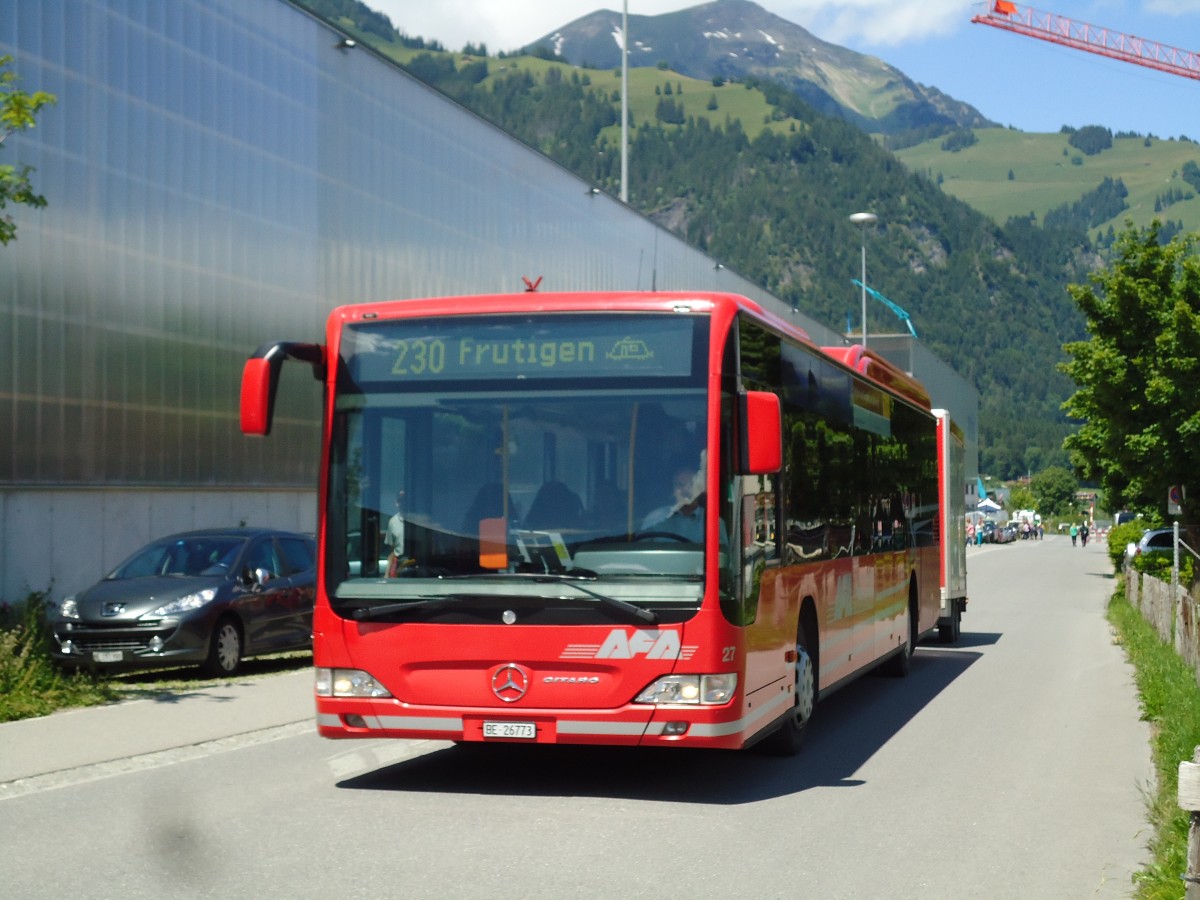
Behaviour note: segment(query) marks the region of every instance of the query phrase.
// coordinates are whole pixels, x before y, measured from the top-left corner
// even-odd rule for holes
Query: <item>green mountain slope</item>
[[[1098,187],[1105,179],[1120,180],[1128,191],[1127,208],[1089,228],[1093,237],[1104,234],[1111,226],[1119,229],[1127,217],[1140,226],[1148,226],[1153,218],[1176,223],[1185,231],[1200,230],[1200,191],[1181,177],[1186,163],[1200,164],[1200,146],[1189,141],[1163,140],[1134,136],[1113,138],[1112,147],[1090,156],[1068,143],[1068,134],[1034,134],[1004,129],[975,129],[976,143],[956,151],[942,148],[947,141],[942,137],[896,151],[896,156],[911,169],[937,181],[944,191],[1003,224],[1011,217],[1034,215],[1040,223],[1051,209],[1077,202],[1084,194]]]
[[[910,312],[922,341],[980,389],[981,467],[990,474],[1008,478],[1065,461],[1060,442],[1072,427],[1059,408],[1072,387],[1056,369],[1063,342],[1084,337],[1082,320],[1066,295],[1065,284],[1083,281],[1099,260],[1081,228],[1046,227],[1025,217],[1003,225],[940,190],[934,176],[911,170],[854,125],[817,113],[793,92],[772,82],[752,80],[719,86],[659,68],[631,72],[630,99],[634,120],[630,157],[630,204],[821,322],[858,325],[859,292],[850,282],[858,274],[860,233],[848,220],[849,213],[870,208],[881,220],[870,238],[871,283]],[[620,80],[612,70],[583,69],[532,57],[485,58],[473,47],[471,56],[424,51],[425,41],[397,36],[387,41],[360,31],[365,41],[416,75],[607,192],[618,193],[619,157],[617,144]]]

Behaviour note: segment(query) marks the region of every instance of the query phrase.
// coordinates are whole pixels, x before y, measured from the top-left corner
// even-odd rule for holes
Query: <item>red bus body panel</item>
[[[959,615],[965,611],[968,603],[965,523],[966,519],[965,461],[964,440],[961,431],[946,410],[934,410],[938,431],[938,479],[940,495],[939,545],[940,615],[944,622],[954,616],[957,605]]]

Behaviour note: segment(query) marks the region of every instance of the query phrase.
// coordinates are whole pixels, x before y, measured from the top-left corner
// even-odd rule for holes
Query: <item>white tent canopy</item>
[[[984,498],[978,502],[977,507],[978,510],[984,512],[997,512],[1002,508],[999,504],[989,498]]]

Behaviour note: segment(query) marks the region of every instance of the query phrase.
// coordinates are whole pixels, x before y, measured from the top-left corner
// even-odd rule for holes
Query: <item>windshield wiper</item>
[[[603,605],[645,624],[656,624],[659,620],[658,614],[629,602],[593,591],[578,583],[577,579],[584,577],[595,577],[594,573],[587,575],[582,574],[586,570],[576,570],[575,574],[539,573],[506,573],[508,577],[540,583],[552,583],[567,584],[582,593],[597,600]],[[357,608],[350,613],[351,618],[360,621],[411,611],[437,611],[470,600],[488,599],[495,602],[499,595],[483,594],[456,593],[422,598],[407,602],[401,602]]]
[[[585,570],[575,570],[570,574],[547,573],[528,576],[536,581],[566,584],[612,608],[632,617],[636,620],[648,624],[656,624],[659,620],[657,613],[620,599],[608,596],[592,590],[578,583],[578,579],[585,577],[596,578],[596,573]]]
[[[353,610],[350,614],[351,618],[361,621],[403,612],[416,611],[437,611],[470,599],[476,599],[479,595],[460,593],[425,597],[410,601],[362,607]]]

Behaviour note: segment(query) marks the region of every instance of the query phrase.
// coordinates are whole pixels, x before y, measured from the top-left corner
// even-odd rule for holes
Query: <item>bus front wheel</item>
[[[795,755],[801,751],[807,729],[815,708],[817,688],[817,672],[815,655],[809,651],[816,649],[815,639],[810,636],[810,628],[801,623],[797,639],[794,678],[795,703],[778,730],[766,740],[766,750],[776,755]]]

